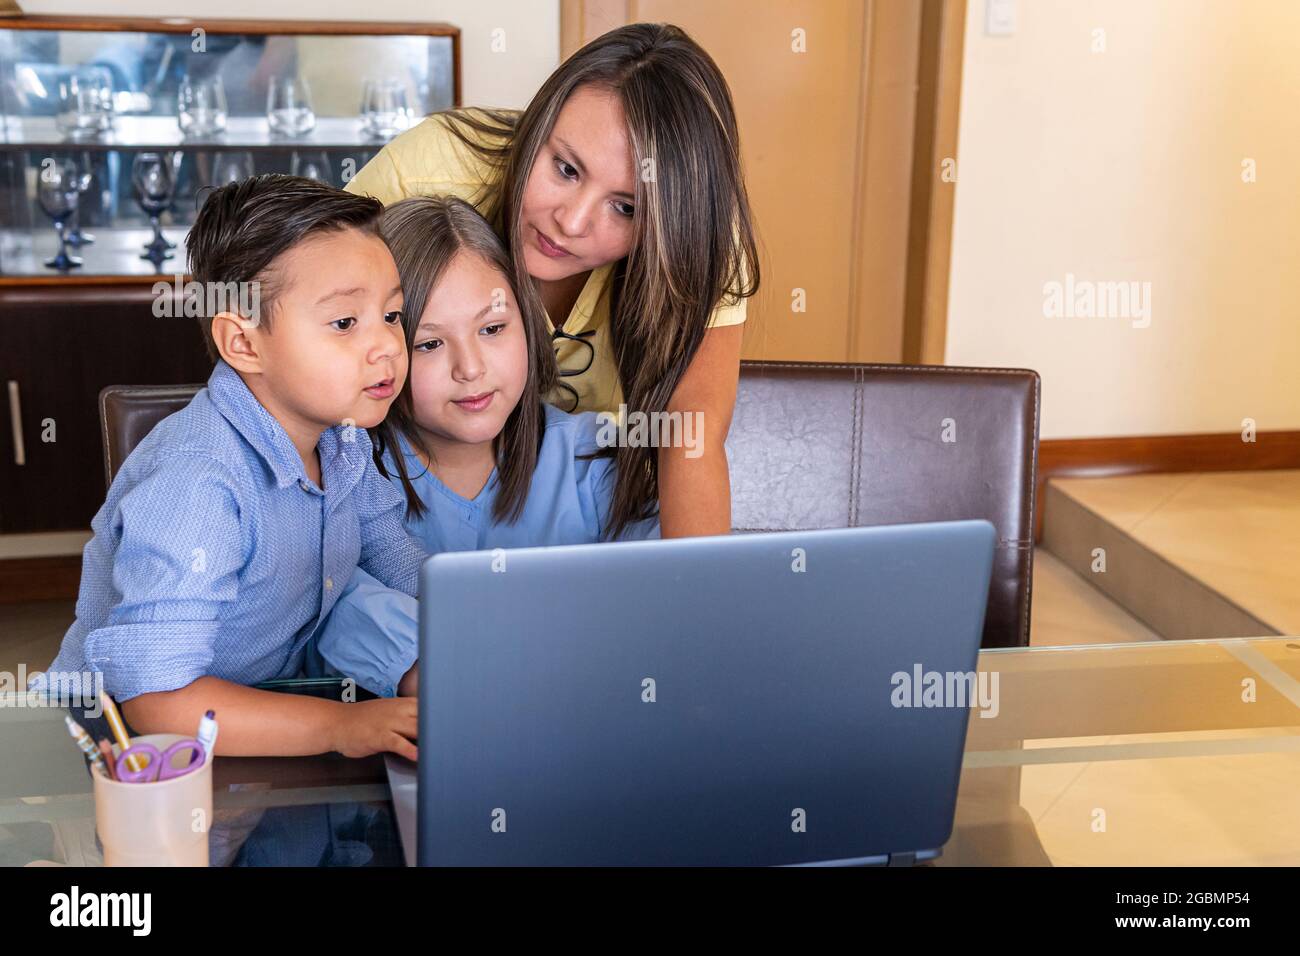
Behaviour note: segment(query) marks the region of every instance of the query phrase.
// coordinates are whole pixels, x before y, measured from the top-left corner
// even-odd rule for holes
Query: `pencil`
[[[100,751],[83,727],[70,716],[65,715],[65,723],[71,735],[76,742],[78,746],[90,763],[92,769],[106,774],[103,758]]]
[[[111,780],[116,780],[115,760],[111,745],[106,739],[100,739],[98,743],[99,752],[103,755],[107,767],[106,776]]]
[[[112,699],[106,691],[101,690],[100,694],[104,715],[115,738],[123,753],[132,745],[131,744],[121,717]],[[127,759],[128,768],[134,771],[142,769],[139,763],[139,757],[135,754],[131,754]]]

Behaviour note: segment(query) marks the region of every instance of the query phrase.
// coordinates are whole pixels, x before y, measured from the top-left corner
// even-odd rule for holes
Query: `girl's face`
[[[551,282],[589,271],[625,257],[632,246],[635,181],[636,172],[621,103],[615,93],[585,85],[576,89],[562,107],[550,136],[541,148],[526,184],[521,211],[522,244],[527,272],[535,279]]]
[[[415,423],[434,441],[476,444],[492,441],[501,431],[524,391],[528,372],[527,344],[521,315],[507,279],[480,256],[463,250],[448,266],[429,297],[411,348],[410,375]]]

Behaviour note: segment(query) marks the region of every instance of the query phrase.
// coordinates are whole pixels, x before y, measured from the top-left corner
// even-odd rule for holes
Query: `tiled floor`
[[[1300,634],[1300,469],[1249,472],[1141,475],[1106,478],[1053,479],[1054,485],[1152,551],[1283,634]]]
[[[1125,611],[1045,549],[1040,548],[1035,551],[1031,606],[1031,646],[1123,643],[1160,640],[1159,636]]]
[[[1296,788],[1300,785],[1300,754],[1255,753],[1227,756],[1027,765],[1021,773],[1021,803],[1031,816],[1043,847],[1055,865],[1183,865],[1300,864],[1300,857],[1278,849],[1300,846],[1300,818],[1294,813]],[[1157,554],[1285,634],[1300,634],[1300,470],[1129,476],[1110,478],[1053,480],[1059,488]],[[1032,633],[1034,645],[1160,639],[1045,550],[1035,554]],[[1143,742],[1160,739],[1160,735],[1135,735],[1094,740],[1033,741],[1027,747]],[[1273,728],[1256,733],[1291,736],[1295,728]],[[1240,734],[1227,731],[1194,735],[1208,739]]]
[[[1300,817],[1295,812],[1295,794],[1300,775],[1300,753],[1248,753],[1235,755],[1155,758],[1037,765],[1022,767],[1020,798],[1053,865],[1183,866],[1188,865],[1300,865]],[[1202,738],[1209,740],[1243,735],[1239,730],[1172,735],[1127,735],[1121,738],[1079,739],[1026,742],[1026,747],[1151,742],[1167,738]],[[1255,735],[1294,736],[1293,727],[1252,731]]]

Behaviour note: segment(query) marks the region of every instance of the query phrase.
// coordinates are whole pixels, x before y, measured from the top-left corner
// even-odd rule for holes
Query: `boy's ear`
[[[262,372],[262,356],[259,348],[262,331],[260,324],[230,311],[222,311],[213,316],[211,332],[214,343],[222,359],[237,371],[253,374]]]

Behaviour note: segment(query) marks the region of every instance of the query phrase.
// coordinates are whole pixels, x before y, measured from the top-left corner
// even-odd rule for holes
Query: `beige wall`
[[[984,37],[985,0],[970,0],[966,35],[946,357],[949,364],[1028,366],[1043,375],[1043,438],[1237,431],[1248,416],[1262,429],[1300,429],[1300,240],[1300,125],[1295,91],[1300,88],[1300,4],[1290,0],[1095,0],[1019,0],[1015,36]],[[1043,285],[1069,273],[1079,279],[1151,282],[1151,320],[1145,329],[1121,318],[1046,318]],[[1242,160],[1256,160],[1257,183],[1242,183]],[[1095,27],[1105,30],[1105,52],[1091,53]]]
[[[28,13],[174,17],[267,18],[315,20],[382,20],[450,23],[462,29],[462,99],[466,105],[523,107],[559,62],[559,0],[528,0],[522,3],[509,0],[371,0],[363,4],[341,0],[178,0],[116,0],[111,4],[89,0],[23,0],[23,10]],[[493,29],[504,28],[505,52],[492,51]]]

